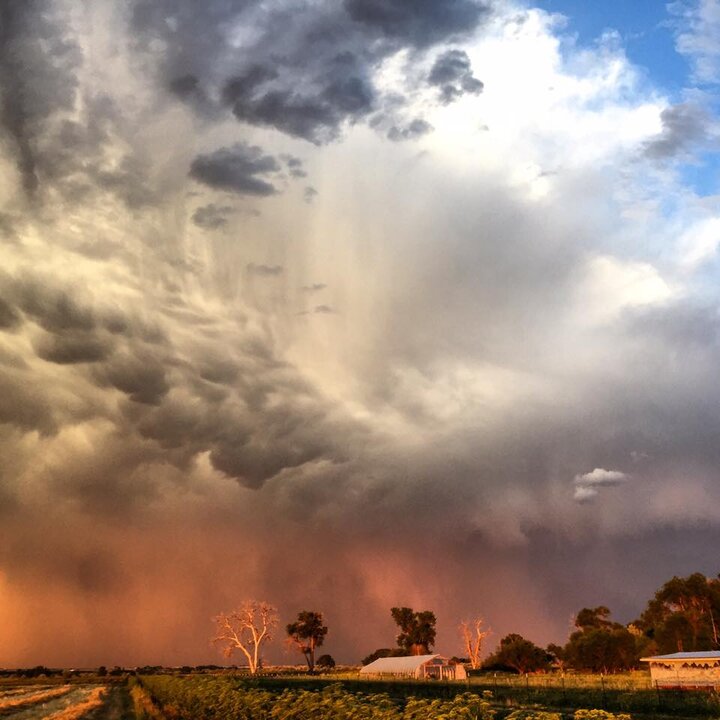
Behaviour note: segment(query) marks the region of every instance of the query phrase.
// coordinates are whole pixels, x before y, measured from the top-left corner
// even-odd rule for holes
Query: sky
[[[508,631],[542,644],[565,641],[576,610],[604,603],[622,623],[636,619],[655,590],[674,574],[717,573],[720,536],[720,261],[720,0],[609,2],[494,0],[96,0],[7,0],[0,16],[0,667],[224,663],[210,643],[213,616],[251,598],[274,603],[284,624],[302,609],[323,611],[329,630],[324,648],[340,662],[353,662],[394,641],[392,605],[436,611],[438,652],[460,653],[459,620],[482,615],[493,631],[488,650]],[[301,662],[284,648],[281,631],[267,654],[272,662]]]

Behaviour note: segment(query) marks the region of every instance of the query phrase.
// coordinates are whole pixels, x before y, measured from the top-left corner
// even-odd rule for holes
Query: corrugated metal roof
[[[394,657],[379,658],[360,669],[360,673],[375,673],[379,674],[384,673],[393,674],[412,673],[428,661],[442,656],[436,654],[423,655]]]
[[[680,652],[672,654],[642,658],[641,661],[675,660],[700,659],[720,659],[720,651],[697,651],[695,652]]]

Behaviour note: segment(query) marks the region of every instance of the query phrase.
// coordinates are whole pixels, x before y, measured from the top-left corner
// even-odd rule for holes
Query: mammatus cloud
[[[599,489],[606,487],[612,487],[626,482],[630,477],[621,471],[613,470],[607,470],[600,468],[596,468],[592,471],[584,474],[577,474],[574,479],[574,499],[579,502],[587,502],[597,497]]]

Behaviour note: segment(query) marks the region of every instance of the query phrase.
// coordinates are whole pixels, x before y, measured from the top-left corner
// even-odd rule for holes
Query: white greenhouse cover
[[[641,658],[642,662],[659,661],[687,660],[706,659],[711,659],[715,660],[720,659],[720,651],[696,651],[692,652],[680,652],[671,654]]]
[[[413,673],[425,663],[441,656],[437,654],[424,655],[393,657],[379,658],[360,669],[360,673],[386,674],[409,674]]]

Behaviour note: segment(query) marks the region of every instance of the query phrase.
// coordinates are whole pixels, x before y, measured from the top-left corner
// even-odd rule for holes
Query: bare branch
[[[470,621],[464,620],[460,623],[459,628],[460,633],[463,640],[465,651],[470,661],[472,669],[476,669],[480,667],[481,662],[482,648],[483,640],[492,633],[491,628],[484,629],[484,620],[481,616]]]
[[[251,674],[256,674],[259,663],[261,646],[271,640],[271,630],[277,626],[278,618],[277,611],[275,607],[265,602],[255,601],[245,601],[237,609],[227,613],[222,613],[214,618],[216,625],[216,634],[212,639],[212,643],[223,648],[223,653],[230,658],[236,650],[240,650],[247,660],[249,668]]]

